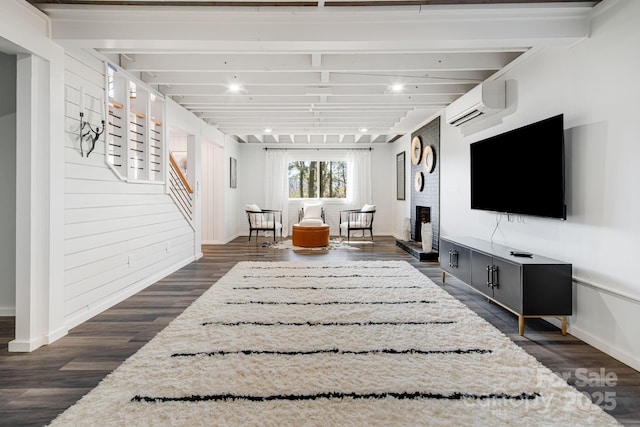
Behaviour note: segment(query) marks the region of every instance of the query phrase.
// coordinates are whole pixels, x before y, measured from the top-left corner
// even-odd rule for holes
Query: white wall
[[[169,130],[168,147],[169,152],[173,154],[173,156],[182,172],[185,176],[189,184],[193,189],[196,185],[192,182],[194,174],[192,169],[190,174],[188,165],[189,159],[188,160],[189,154],[193,157],[193,153],[188,152],[188,143],[189,135],[180,131],[173,130]],[[184,159],[185,163],[181,165],[182,159],[177,155],[176,151],[180,155],[184,154],[186,156]]]
[[[50,22],[46,16],[24,0],[4,0],[0,17],[0,44],[5,53],[17,54],[16,93],[16,180],[21,187],[16,193],[16,228],[16,316],[15,339],[9,343],[9,351],[30,351],[40,346],[54,341],[66,333],[63,312],[63,256],[60,250],[63,239],[63,156],[64,50],[49,39]]]
[[[0,262],[0,316],[15,316],[15,295],[16,238],[15,234],[16,214],[16,57],[12,55],[6,55],[0,52],[0,201]]]
[[[65,93],[65,212],[64,247],[65,321],[69,327],[76,325],[149,285],[198,257],[200,251],[195,232],[168,194],[164,183],[128,183],[119,179],[105,163],[104,138],[100,140],[89,157],[80,157],[78,137],[80,86],[84,88],[85,118],[96,126],[101,121],[99,104],[104,96],[104,64],[99,58],[85,51],[68,51],[66,56]],[[166,125],[200,133],[198,129],[189,128],[188,118],[182,118],[173,104],[167,106]]]
[[[640,28],[637,24],[640,13],[640,1],[606,1],[596,7],[591,37],[578,45],[568,48],[549,48],[530,57],[501,77],[509,81],[509,112],[499,125],[463,137],[459,129],[444,124],[442,130],[442,236],[469,235],[488,240],[496,224],[496,214],[470,210],[469,143],[561,113],[565,118],[566,175],[568,218],[564,221],[525,217],[525,223],[503,221],[495,235],[496,242],[571,262],[574,268],[575,288],[574,314],[570,320],[570,332],[638,369],[640,364],[640,285],[636,260],[640,258],[640,198],[638,188],[640,181],[638,130],[637,122],[640,111],[638,106],[640,58],[637,52],[640,41]],[[539,164],[544,169],[544,153],[540,153]]]
[[[411,176],[411,134],[405,134],[393,143],[393,161],[393,167],[394,173],[396,166],[395,161],[398,154],[405,151],[405,200],[397,200],[397,196],[395,186],[396,181],[395,176],[393,181],[394,185],[393,193],[390,200],[394,200],[390,203],[391,209],[392,225],[392,233],[395,238],[400,239],[404,239],[405,219],[410,220],[411,214],[410,210],[411,204],[411,190],[413,183]]]
[[[202,184],[201,188],[202,200],[202,220],[201,235],[203,244],[223,244],[228,242],[227,235],[225,198],[228,187],[225,166],[229,161],[225,156],[225,137],[221,135],[216,141],[206,138],[201,138],[201,154]]]
[[[201,194],[202,204],[202,219],[201,236],[203,244],[224,244],[224,227],[220,227],[220,223],[224,221],[224,210],[218,209],[224,205],[224,170],[223,161],[218,160],[219,157],[224,157],[224,148],[205,139],[201,140],[201,164],[202,174],[201,178],[202,182]]]
[[[246,217],[244,217],[244,203],[241,194],[244,189],[250,189],[256,186],[256,182],[247,181],[248,177],[253,175],[254,171],[252,170],[249,162],[243,158],[241,160],[240,144],[229,136],[224,136],[224,165],[219,165],[224,167],[224,220],[225,228],[223,241],[226,243],[238,237],[239,233],[239,227],[242,221],[246,222]],[[234,157],[237,161],[237,188],[230,188],[230,158]],[[258,183],[262,184],[262,177]]]
[[[374,145],[371,154],[372,186],[372,203],[376,205],[376,212],[374,222],[374,234],[381,235],[393,235],[394,231],[393,210],[396,197],[395,193],[396,189],[395,183],[396,181],[395,176],[396,172],[394,148],[392,144],[386,144]],[[359,205],[353,208],[360,208]]]

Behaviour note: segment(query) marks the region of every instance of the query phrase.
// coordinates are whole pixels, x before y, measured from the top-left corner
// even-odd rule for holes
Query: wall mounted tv
[[[564,136],[563,115],[559,115],[474,143],[470,145],[471,163],[471,208],[513,214],[517,214],[566,219],[564,176]]]

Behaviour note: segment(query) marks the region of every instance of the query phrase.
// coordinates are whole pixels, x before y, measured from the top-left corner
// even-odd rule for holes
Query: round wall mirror
[[[420,163],[422,152],[422,145],[420,137],[416,136],[412,139],[411,156],[412,164],[417,165]]]
[[[414,187],[417,192],[421,192],[423,189],[424,181],[423,177],[423,173],[419,171],[418,173],[417,171],[414,177]]]
[[[432,146],[428,145],[423,151],[422,162],[423,168],[426,173],[432,173],[435,167],[435,152]]]

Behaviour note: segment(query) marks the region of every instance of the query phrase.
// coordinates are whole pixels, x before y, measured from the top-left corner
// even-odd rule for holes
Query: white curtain
[[[371,196],[371,154],[370,150],[349,150],[346,154],[348,164],[347,193],[347,200],[353,209],[361,208],[366,203],[372,203]]]
[[[264,189],[265,199],[265,208],[270,209],[282,210],[282,215],[283,237],[288,236],[288,165],[287,152],[284,150],[267,150],[265,162],[265,185]]]

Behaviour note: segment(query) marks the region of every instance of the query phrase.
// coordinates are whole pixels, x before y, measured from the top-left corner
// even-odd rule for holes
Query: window
[[[343,161],[291,161],[288,166],[289,186],[289,198],[346,198],[347,176],[347,162]]]
[[[128,181],[143,181],[153,183],[162,183],[164,179],[164,147],[165,133],[162,127],[165,108],[164,99],[155,94],[141,83],[136,82],[112,65],[107,63],[106,67],[107,81],[106,90],[108,97],[108,118],[106,142],[106,162],[120,179]]]

